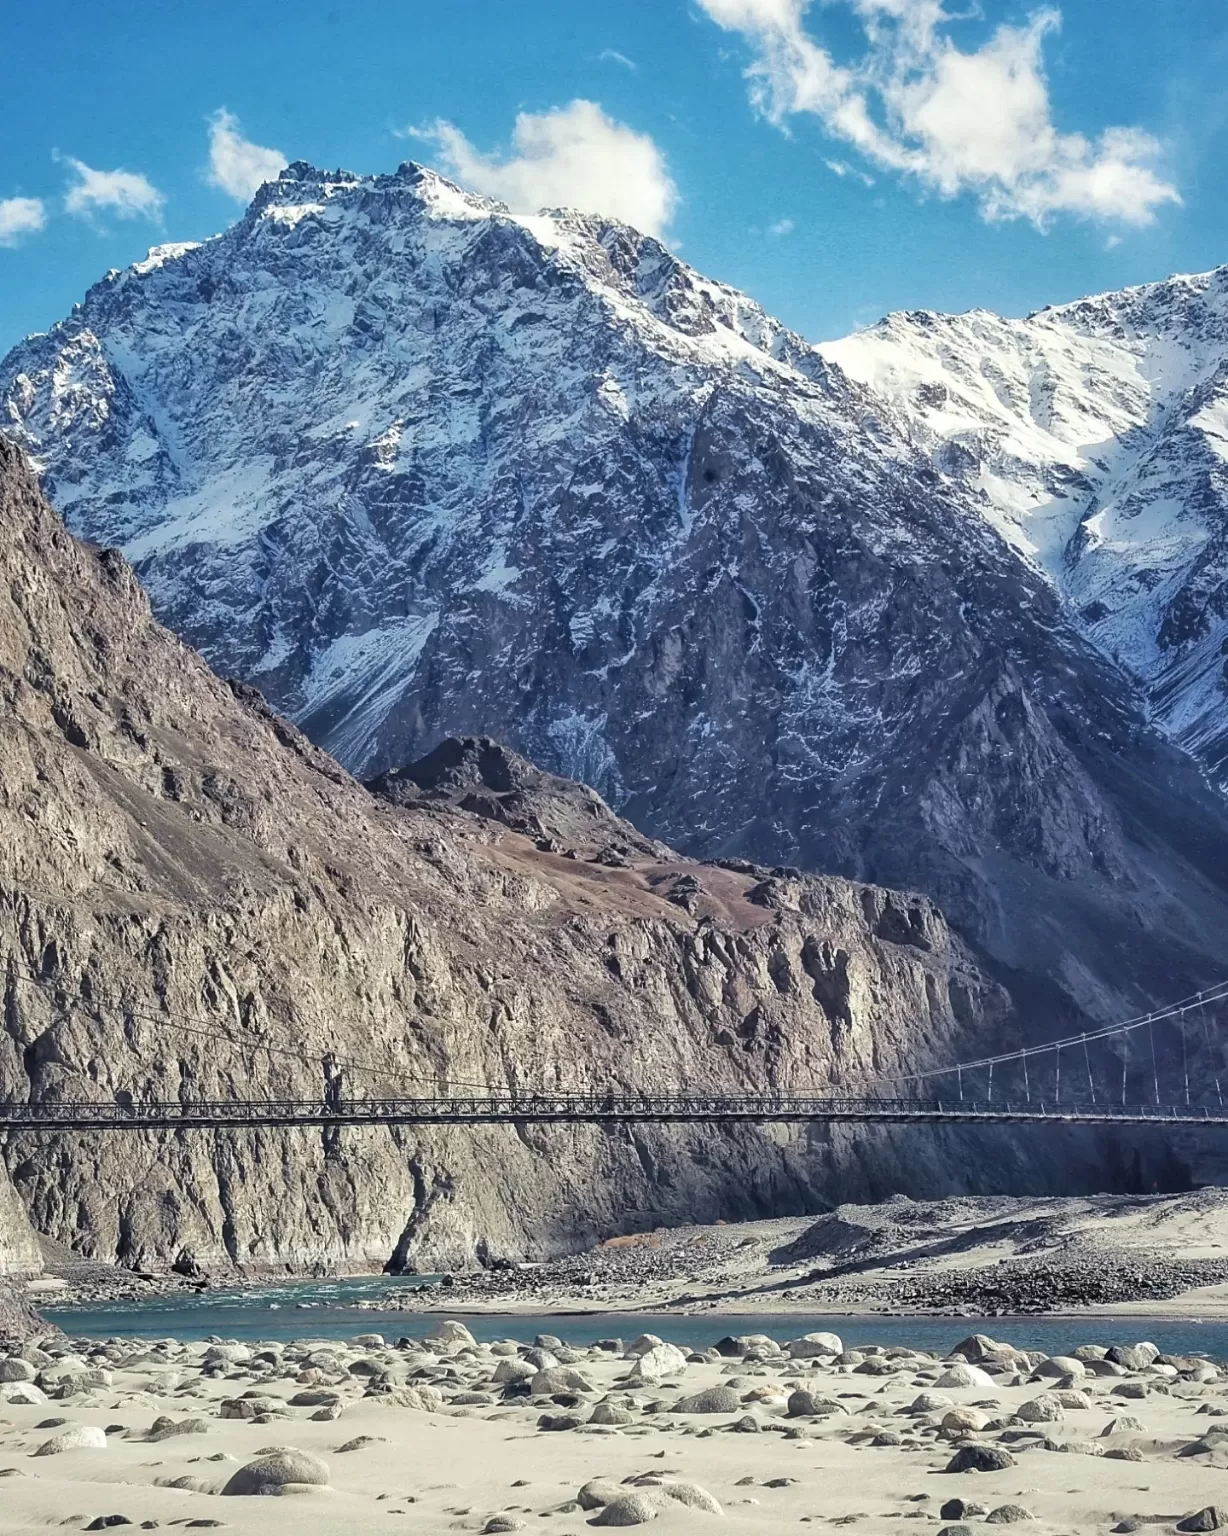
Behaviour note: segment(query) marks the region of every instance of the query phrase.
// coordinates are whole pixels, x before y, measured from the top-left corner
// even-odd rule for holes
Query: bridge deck
[[[519,1096],[452,1096],[349,1100],[335,1106],[320,1101],[116,1102],[41,1102],[0,1105],[0,1131],[95,1132],[415,1125],[586,1124],[666,1123],[687,1124],[822,1123],[999,1125],[1004,1124],[1150,1125],[1228,1128],[1228,1109],[1184,1104],[1106,1105],[1058,1103],[1051,1101],[1009,1102],[793,1096],[607,1095],[528,1094]]]

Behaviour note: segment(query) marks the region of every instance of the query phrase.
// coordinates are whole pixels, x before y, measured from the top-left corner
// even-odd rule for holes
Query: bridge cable
[[[1061,1064],[1061,1047],[1060,1044],[1056,1047],[1055,1056],[1055,1100],[1060,1106],[1061,1078],[1060,1070]]]
[[[1228,981],[1224,981],[1207,990],[1206,994],[1191,994],[1173,1003],[1153,1009],[1146,1013],[1085,1033],[1088,1040],[1094,1042],[1129,1033],[1175,1017],[1205,996],[1210,1001],[1228,1001]],[[970,1069],[988,1065],[991,1060],[1000,1064],[1024,1061],[1028,1055],[1039,1054],[1065,1046],[1080,1044],[1084,1034],[1066,1036],[1043,1045],[1023,1047],[1017,1050],[906,1075],[875,1080],[884,1084],[916,1083],[952,1074],[959,1068]]]
[[[1153,1080],[1154,1102],[1159,1105],[1158,1072],[1156,1057],[1154,1030],[1154,1023],[1150,1023],[1149,1028],[1151,1058],[1153,1070]]]
[[[1220,1077],[1215,1060],[1216,1054],[1212,1044],[1207,1007],[1200,994],[1199,1012],[1203,1028],[1205,1046],[1208,1060],[1208,1065],[1212,1070],[1219,1106],[1223,1108],[1223,1097]]]
[[[1086,1034],[1083,1035],[1083,1045],[1090,1100],[1092,1107],[1096,1106],[1097,1101],[1095,1085],[1091,1067]]]
[[[159,1013],[114,1004],[124,1017],[172,1027],[179,1032],[217,1041],[234,1047],[261,1050],[267,1054],[291,1057],[300,1062],[304,1060],[302,1045],[280,1045],[248,1036],[236,1039],[234,1035],[209,1026],[204,1020],[197,1019],[191,1024],[183,1022],[183,1016],[172,1010]],[[395,1082],[436,1083],[439,1074],[417,1073],[407,1069],[391,1069],[353,1058],[333,1056],[336,1064],[353,1071]],[[64,993],[70,990],[63,983],[10,969],[8,979],[29,984],[43,991]],[[490,1084],[481,1084],[445,1077],[445,1086],[471,1089],[485,1094],[491,1091]],[[102,1004],[98,999],[86,998],[79,990],[60,1005],[66,1007],[74,1003],[83,1003],[101,1010]],[[251,1028],[235,1021],[240,1031]]]
[[[1186,1031],[1186,1018],[1183,1010],[1179,1020],[1179,1026],[1181,1034],[1183,1065],[1184,1097],[1187,1107],[1190,1102],[1190,1095],[1188,1061],[1188,1047]]]
[[[1122,1036],[1123,1049],[1122,1060],[1122,1080],[1121,1101],[1124,1109],[1127,1102],[1127,1078],[1129,1058],[1129,1034]]]

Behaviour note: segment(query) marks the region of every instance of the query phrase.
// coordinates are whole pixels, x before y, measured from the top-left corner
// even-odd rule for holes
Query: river
[[[1228,1360],[1228,1319],[1097,1317],[941,1318],[902,1316],[846,1316],[790,1314],[729,1314],[713,1311],[694,1314],[613,1312],[468,1314],[457,1311],[478,1340],[529,1339],[541,1331],[581,1346],[606,1337],[631,1338],[650,1331],[686,1347],[705,1347],[726,1334],[765,1332],[782,1341],[816,1329],[835,1330],[850,1347],[859,1344],[902,1345],[944,1352],[971,1332],[984,1332],[1019,1347],[1058,1355],[1082,1344],[1109,1344],[1147,1338],[1167,1353],[1200,1353]],[[215,1336],[243,1341],[346,1337],[375,1331],[389,1337],[422,1336],[441,1313],[382,1309],[358,1303],[380,1300],[393,1290],[419,1290],[428,1280],[381,1276],[330,1281],[298,1282],[200,1294],[159,1296],[142,1303],[105,1303],[41,1308],[43,1314],[73,1336],[202,1339]]]

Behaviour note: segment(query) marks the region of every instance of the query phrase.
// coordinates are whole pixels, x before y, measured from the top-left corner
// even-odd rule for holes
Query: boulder
[[[992,1387],[996,1385],[994,1379],[985,1371],[974,1365],[958,1362],[950,1365],[934,1382],[935,1388],[962,1388],[980,1386]]]
[[[601,1508],[623,1495],[626,1491],[622,1485],[610,1479],[597,1477],[584,1484],[576,1495],[576,1501],[580,1508],[586,1510]]]
[[[805,1388],[798,1388],[790,1394],[787,1403],[787,1415],[792,1418],[818,1416],[826,1416],[834,1414],[845,1414],[849,1411],[843,1404],[832,1398],[814,1394]]]
[[[1133,1345],[1113,1346],[1108,1350],[1106,1358],[1111,1362],[1124,1367],[1129,1370],[1143,1370],[1152,1364],[1159,1356],[1161,1352],[1155,1344],[1144,1341]]]
[[[1065,1410],[1055,1393],[1043,1393],[1038,1396],[1025,1402],[1018,1407],[1015,1417],[1026,1423],[1045,1423],[1058,1422],[1064,1418]]]
[[[623,1493],[605,1505],[595,1517],[588,1522],[592,1526],[628,1526],[647,1522],[656,1518],[659,1513],[659,1504],[645,1493],[633,1491]]]
[[[275,1496],[307,1487],[326,1487],[330,1482],[330,1473],[327,1464],[317,1456],[294,1448],[284,1447],[266,1452],[239,1468],[220,1491],[227,1496]]]
[[[742,1405],[739,1395],[730,1387],[717,1385],[677,1400],[671,1411],[682,1414],[725,1414],[738,1412]]]
[[[454,1320],[440,1320],[433,1324],[426,1337],[440,1344],[451,1346],[461,1345],[476,1346],[476,1341],[470,1330],[461,1322]]]
[[[1015,1458],[1001,1446],[967,1445],[959,1448],[944,1469],[949,1473],[988,1473],[1016,1466]]]
[[[666,1343],[658,1343],[639,1355],[634,1374],[644,1382],[658,1382],[666,1377],[682,1373],[687,1367],[687,1357],[681,1349]]]
[[[569,1366],[559,1365],[539,1371],[532,1376],[530,1383],[530,1391],[535,1396],[550,1396],[557,1393],[593,1393],[597,1388],[580,1372]]]
[[[102,1428],[91,1425],[72,1425],[41,1444],[32,1454],[37,1457],[52,1455],[75,1449],[105,1449],[107,1445],[106,1434]]]
[[[1216,1506],[1211,1505],[1185,1516],[1176,1525],[1177,1530],[1183,1532],[1206,1532],[1216,1530],[1228,1523],[1228,1513]]]
[[[833,1333],[820,1331],[806,1334],[789,1342],[785,1347],[790,1357],[796,1359],[835,1357],[843,1353],[843,1343],[839,1336]]]

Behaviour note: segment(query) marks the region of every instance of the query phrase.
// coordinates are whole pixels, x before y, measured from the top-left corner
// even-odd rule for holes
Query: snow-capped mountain
[[[1055,586],[1075,624],[1140,681],[1156,722],[1228,788],[1228,266],[1197,276],[1182,276],[1045,310],[1019,321],[976,310],[965,315],[893,314],[870,330],[822,348],[823,354],[887,401],[894,417],[930,455],[938,473],[969,490],[992,526]]]
[[[647,831],[694,853],[801,865],[927,889],[1003,964],[1061,984],[1058,1004],[1100,1011],[1228,970],[1228,818],[1185,758],[1146,724],[1132,681],[1068,619],[1065,594],[933,442],[920,443],[914,413],[855,379],[734,290],[703,278],[654,241],[614,222],[562,212],[519,218],[413,164],[382,178],[321,172],[299,163],[263,189],[235,228],[198,247],[166,247],[98,284],[69,318],[0,362],[0,423],[31,453],[74,532],[121,547],[136,564],[160,615],[222,670],[247,678],[355,771],[373,773],[416,759],[446,733],[498,735],[546,767],[589,782]]]

